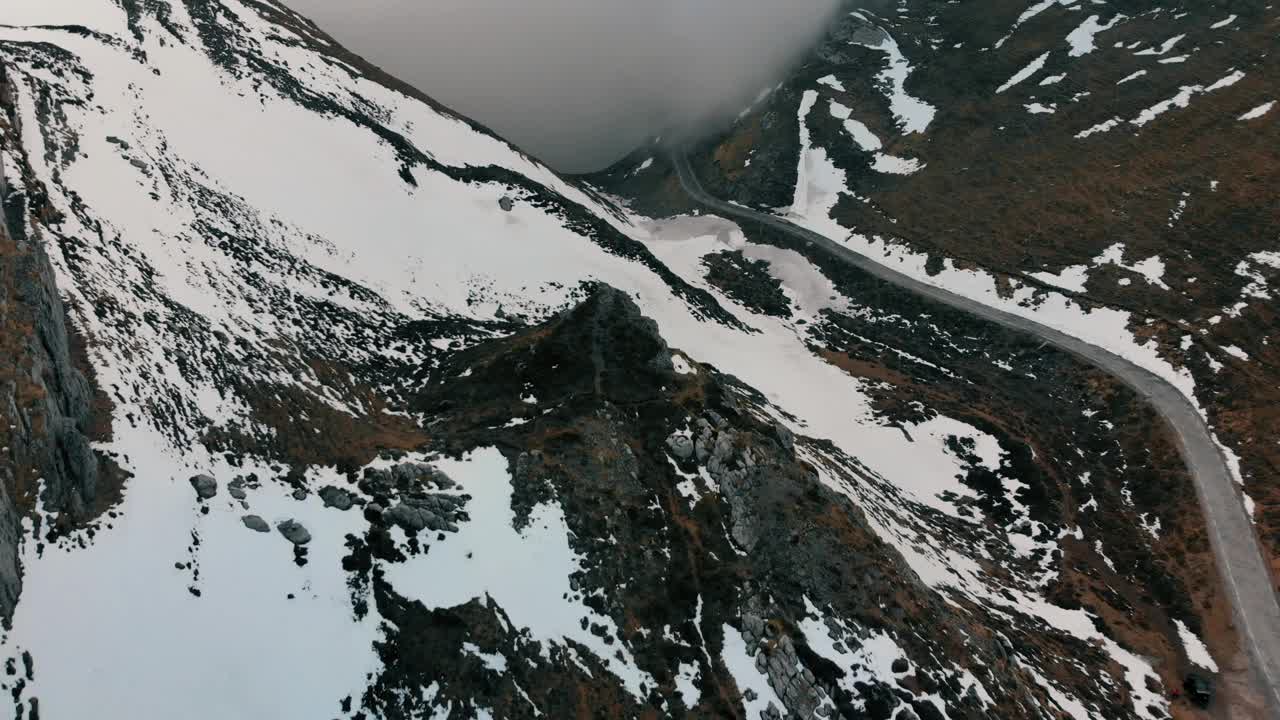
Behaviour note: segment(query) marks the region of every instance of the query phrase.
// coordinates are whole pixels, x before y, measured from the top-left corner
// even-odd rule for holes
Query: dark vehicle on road
[[[1212,702],[1213,696],[1213,687],[1211,681],[1198,673],[1191,673],[1186,676],[1183,684],[1183,688],[1187,696],[1192,702],[1201,707],[1206,707]]]

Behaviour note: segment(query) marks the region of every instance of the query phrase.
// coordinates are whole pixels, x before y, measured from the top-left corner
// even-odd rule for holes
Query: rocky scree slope
[[[305,19],[270,1],[11,0],[0,13],[6,234],[6,340],[19,349],[6,463],[7,525],[22,583],[2,640],[14,717],[530,717],[589,713],[611,717],[1162,717],[1179,712],[1163,694],[1184,668],[1230,657],[1206,552],[1186,480],[1162,463],[1160,432],[1128,422],[1134,400],[1083,369],[871,286],[719,219],[685,216],[654,222],[561,177],[345,52]],[[1017,409],[1039,362],[1060,370],[1035,411]],[[1046,430],[1040,419],[1053,412],[1079,418],[1064,430]]]

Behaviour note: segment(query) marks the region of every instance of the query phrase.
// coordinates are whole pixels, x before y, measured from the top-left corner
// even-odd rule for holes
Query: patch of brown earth
[[[724,171],[726,178],[732,181],[739,178],[746,170],[750,156],[760,137],[760,116],[756,116],[740,127],[739,131],[717,146],[714,152],[715,161]]]
[[[265,385],[249,388],[242,395],[250,407],[252,419],[270,430],[266,432],[237,426],[219,427],[209,430],[204,439],[210,450],[226,453],[233,464],[239,455],[251,454],[287,464],[299,471],[311,466],[335,466],[341,471],[352,471],[370,462],[384,451],[407,451],[419,448],[429,440],[428,436],[411,418],[393,413],[385,398],[370,388],[353,385],[349,376],[332,363],[313,361],[310,366],[333,387],[340,388],[351,412],[341,410],[298,387]]]

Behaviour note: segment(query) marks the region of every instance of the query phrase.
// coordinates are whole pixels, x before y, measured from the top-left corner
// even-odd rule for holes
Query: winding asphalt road
[[[794,237],[876,277],[921,296],[1036,337],[1103,370],[1141,394],[1168,423],[1178,438],[1181,454],[1195,482],[1217,563],[1233,607],[1235,624],[1251,660],[1252,668],[1273,717],[1280,718],[1280,609],[1270,575],[1240,493],[1225,460],[1199,412],[1181,392],[1165,380],[1119,356],[1047,326],[920,281],[893,270],[830,239],[776,216],[725,202],[708,195],[682,153],[671,158],[685,192],[698,203],[721,215],[762,224]]]

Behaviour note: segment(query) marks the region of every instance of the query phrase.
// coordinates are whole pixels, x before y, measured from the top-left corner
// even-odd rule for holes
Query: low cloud
[[[692,134],[734,116],[765,88],[771,87],[820,35],[839,5],[841,0],[361,0],[287,0],[353,50],[449,106],[481,122],[557,168],[567,171],[598,170],[656,134]]]

